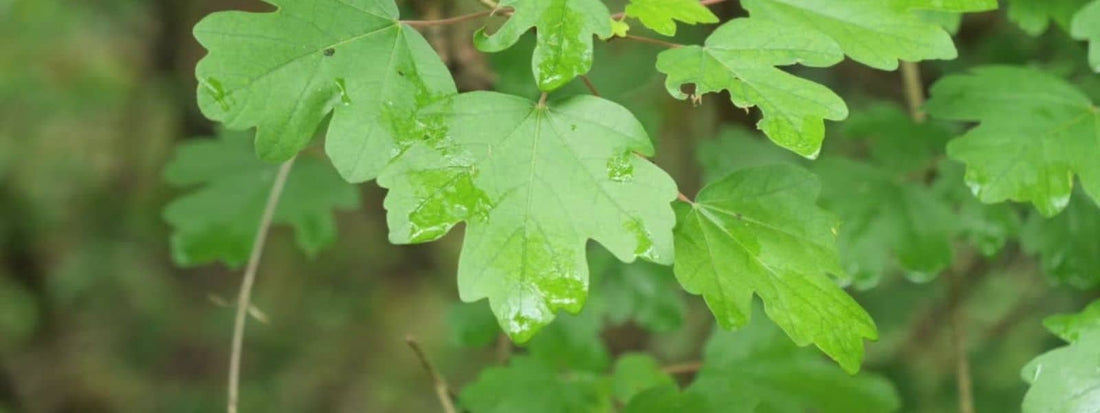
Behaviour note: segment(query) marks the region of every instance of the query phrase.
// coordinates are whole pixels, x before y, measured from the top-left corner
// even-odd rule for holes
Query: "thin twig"
[[[660,370],[668,374],[692,374],[697,372],[703,367],[703,363],[699,361],[689,362],[664,366]]]
[[[914,121],[921,123],[925,121],[927,115],[922,110],[925,100],[923,84],[919,67],[915,62],[901,62],[901,72],[903,79],[904,89],[907,102],[910,113]]]
[[[426,355],[415,338],[411,335],[406,337],[406,342],[416,355],[420,361],[423,367],[432,379],[435,391],[445,413],[456,413],[449,387],[444,378],[435,368]]]
[[[268,196],[254,240],[238,296],[234,327],[230,360],[227,413],[237,413],[239,393],[240,370],[244,333],[253,285],[268,233],[282,192],[295,159],[291,158],[280,166],[276,177]]]
[[[704,6],[707,6],[724,2],[725,0],[703,0],[699,3]],[[612,19],[619,20],[625,16],[625,12],[620,12],[612,15]],[[480,0],[484,3],[492,0]]]
[[[619,38],[645,43],[663,46],[669,48],[678,48],[682,47],[682,45],[675,43],[652,38],[628,34]]]
[[[503,333],[499,333],[496,348],[496,359],[498,363],[505,364],[509,359],[513,350],[513,343],[509,337]]]
[[[439,26],[459,23],[491,15],[494,13],[494,10],[488,10],[454,17],[445,19],[433,20],[402,20],[401,23],[414,27],[424,27]]]
[[[589,90],[593,96],[599,97],[602,95],[598,91],[595,86],[589,78],[585,75],[581,75],[580,77],[583,82]]]
[[[678,197],[677,195],[678,200],[694,205],[694,203],[691,199],[681,192],[678,192]]]
[[[548,97],[548,93],[544,92],[543,91],[540,96],[537,106],[541,108],[545,108],[546,106],[546,102]]]
[[[956,382],[958,394],[959,413],[974,413],[974,404],[969,360],[966,345],[966,332],[965,320],[960,299],[965,273],[948,274],[948,294],[951,309],[950,313],[951,339],[956,368]]]

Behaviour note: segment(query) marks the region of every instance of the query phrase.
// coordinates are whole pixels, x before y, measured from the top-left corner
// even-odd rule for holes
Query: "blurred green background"
[[[195,107],[193,67],[203,54],[189,30],[204,14],[223,9],[270,10],[257,0],[0,0],[0,412],[202,412],[223,410],[233,309],[225,304],[235,298],[241,272],[218,265],[181,269],[172,262],[162,208],[182,191],[163,183],[162,172],[177,143],[214,136],[216,128]],[[363,201],[360,210],[338,213],[338,243],[310,258],[298,250],[288,228],[275,227],[266,251],[253,301],[265,321],[251,320],[245,344],[242,392],[244,412],[411,412],[439,410],[429,378],[403,340],[413,334],[455,388],[473,381],[481,368],[499,363],[494,325],[468,326],[481,309],[457,305],[454,274],[461,243],[460,230],[430,245],[394,246],[387,243],[381,189],[372,183],[359,185]],[[1025,388],[1018,371],[1029,359],[1059,343],[1039,325],[1044,315],[1077,310],[1097,294],[1053,286],[1014,240],[982,272],[971,278],[962,298],[979,411],[1016,411]],[[658,47],[616,41],[598,46],[592,79],[604,95],[629,107],[642,120],[660,148],[656,162],[675,176],[686,194],[698,190],[708,163],[753,162],[752,148],[767,142],[747,132],[756,116],[734,108],[725,96],[708,96],[700,108],[669,98],[651,64]],[[918,284],[888,274],[877,288],[855,293],[879,324],[882,340],[869,344],[866,371],[887,375],[899,389],[905,411],[954,411],[954,363],[950,352],[945,281]],[[594,274],[592,302],[616,302],[624,274],[645,273],[664,297],[660,305],[598,322],[607,355],[648,350],[667,363],[697,360],[714,321],[697,297],[681,296],[667,269],[618,265],[593,246]],[[960,60],[924,64],[925,81],[981,63],[1031,64],[1064,76],[1100,99],[1100,80],[1084,68],[1084,46],[1057,29],[1033,39],[1005,20],[1003,11],[968,16],[959,34]],[[461,90],[491,88],[536,98],[529,70],[531,40],[496,56],[477,53],[468,42],[477,22],[424,32],[451,67]],[[830,70],[800,70],[800,74],[826,84],[846,98],[855,111],[881,101],[903,104],[900,75],[878,72],[849,62]],[[476,0],[414,0],[402,2],[404,15],[438,18],[479,10]],[[713,8],[723,19],[743,14],[733,0]],[[682,28],[682,42],[700,41],[707,29]],[[557,94],[587,93],[579,82]],[[832,131],[827,146],[844,132]]]

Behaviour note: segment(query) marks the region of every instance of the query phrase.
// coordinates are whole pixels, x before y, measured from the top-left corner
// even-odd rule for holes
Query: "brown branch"
[[[666,373],[674,375],[679,374],[693,374],[697,372],[702,368],[703,364],[701,361],[695,361],[693,362],[688,362],[670,365],[662,367],[661,370]]]
[[[969,360],[966,347],[967,331],[964,315],[960,299],[965,273],[958,274],[944,274],[949,277],[948,282],[948,297],[950,310],[951,340],[956,369],[956,382],[959,411],[961,413],[974,413],[974,404]]]
[[[663,46],[669,48],[678,48],[682,47],[682,45],[675,43],[652,38],[628,34],[622,37],[612,37],[612,39],[619,38],[630,40],[638,42],[651,44]]]
[[[916,62],[901,62],[901,71],[907,103],[910,113],[914,121],[921,123],[925,121],[927,116],[922,110],[925,100],[923,84],[919,67]]]
[[[410,335],[406,337],[406,342],[416,355],[423,367],[432,379],[435,391],[445,413],[456,413],[452,398],[452,393],[443,376],[437,371],[424,352],[417,340]]]
[[[598,91],[595,86],[589,78],[585,75],[581,75],[580,77],[593,96],[599,97],[602,95]]]
[[[454,24],[479,18],[494,14],[494,10],[488,10],[445,19],[435,20],[403,20],[400,22],[411,27],[428,27]]]
[[[249,258],[240,289],[237,304],[232,341],[229,372],[227,413],[236,413],[239,397],[240,368],[242,356],[243,339],[252,290],[254,284],[259,263],[278,202],[295,159],[291,158],[280,166],[276,177],[268,196],[253,243]]]
[[[500,333],[496,345],[496,359],[498,363],[503,364],[509,360],[513,350],[513,343],[509,337],[505,333]]]

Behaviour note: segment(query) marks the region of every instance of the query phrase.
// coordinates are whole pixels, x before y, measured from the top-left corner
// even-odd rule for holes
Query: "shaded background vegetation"
[[[217,411],[222,409],[233,310],[225,304],[236,295],[240,272],[217,265],[185,269],[173,265],[168,246],[170,230],[161,217],[162,207],[179,192],[163,183],[162,170],[177,143],[214,135],[214,127],[195,106],[193,67],[203,54],[189,30],[204,14],[221,9],[268,10],[268,6],[251,0],[0,0],[0,412],[118,411]],[[470,382],[481,368],[499,362],[495,333],[458,328],[464,307],[456,307],[455,268],[462,237],[457,233],[430,245],[394,246],[387,243],[381,189],[372,183],[361,185],[363,208],[338,214],[339,243],[311,258],[296,250],[290,231],[276,226],[262,265],[254,303],[266,316],[266,323],[252,322],[247,337],[242,390],[244,411],[435,411],[438,407],[428,378],[403,340],[408,333],[418,337],[441,371],[457,386]],[[1059,344],[1038,322],[1049,313],[1078,310],[1096,294],[1054,285],[1014,240],[999,254],[968,267],[960,295],[948,296],[946,278],[917,284],[895,274],[884,274],[880,286],[855,294],[877,321],[883,338],[869,345],[865,370],[886,374],[898,388],[906,411],[948,411],[955,407],[954,362],[947,319],[954,302],[962,307],[979,411],[1016,411],[1025,388],[1018,370],[1035,355]],[[684,193],[693,193],[703,180],[703,164],[746,158],[746,147],[729,143],[758,116],[732,107],[725,96],[708,96],[700,107],[669,98],[651,64],[658,47],[616,41],[599,45],[592,79],[605,96],[631,107],[660,146],[656,162],[676,177]],[[923,64],[925,80],[982,63],[1033,64],[1067,77],[1100,99],[1100,80],[1084,66],[1084,45],[1055,30],[1033,39],[1005,20],[1002,11],[968,16],[959,34],[960,60]],[[608,354],[645,349],[669,363],[697,360],[713,320],[698,298],[683,296],[653,317],[669,331],[655,335],[635,321],[611,320],[601,326]],[[426,35],[451,67],[461,90],[492,88],[537,97],[529,72],[530,43],[494,56],[473,51],[468,41],[476,23],[427,30]],[[831,86],[857,110],[876,100],[904,104],[900,75],[846,63],[832,70],[801,70],[803,74]],[[482,6],[473,0],[417,0],[402,2],[403,15],[439,18],[477,10]],[[744,14],[734,0],[713,8],[723,19]],[[620,286],[594,282],[592,296],[613,296]],[[706,29],[686,29],[681,38],[701,40]],[[638,270],[603,261],[612,274]],[[858,148],[826,149],[862,158]],[[587,93],[579,82],[561,93]],[[825,145],[840,145],[837,126]],[[707,145],[702,165],[696,158],[700,143]],[[658,282],[658,287],[678,291],[676,283]],[[670,280],[667,270],[644,269]]]

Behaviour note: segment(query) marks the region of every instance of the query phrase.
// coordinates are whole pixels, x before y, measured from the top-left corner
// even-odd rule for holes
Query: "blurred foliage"
[[[1046,323],[1058,337],[1044,330],[1042,320],[1053,313],[1082,311],[1096,295],[1098,208],[1076,195],[1065,213],[1047,221],[1021,205],[986,206],[975,202],[962,184],[959,164],[941,160],[943,141],[959,132],[951,125],[907,125],[897,106],[903,103],[899,74],[845,64],[830,70],[793,68],[795,74],[829,86],[850,103],[852,120],[830,124],[822,159],[847,165],[876,200],[905,203],[916,197],[932,205],[911,213],[951,215],[964,224],[948,228],[914,227],[872,208],[847,208],[827,200],[821,204],[848,218],[840,237],[865,220],[878,234],[870,244],[841,243],[842,265],[858,276],[856,298],[876,320],[881,339],[869,345],[863,372],[851,378],[814,351],[794,347],[763,318],[740,332],[713,332],[714,320],[700,299],[681,293],[668,268],[645,264],[623,265],[595,245],[590,250],[592,297],[580,315],[564,315],[523,348],[504,342],[485,303],[458,304],[454,276],[461,236],[452,235],[433,245],[395,247],[387,242],[381,191],[373,183],[358,187],[362,208],[335,212],[336,243],[312,257],[298,251],[293,230],[276,226],[267,248],[253,302],[269,322],[251,322],[243,361],[243,412],[347,411],[400,412],[438,411],[429,378],[403,339],[415,335],[459,395],[460,404],[481,411],[516,411],[531,405],[609,407],[641,412],[666,407],[703,411],[714,401],[698,394],[715,383],[711,370],[733,371],[757,392],[729,395],[731,407],[765,405],[775,411],[845,411],[850,397],[865,397],[883,410],[898,404],[902,411],[938,412],[955,410],[954,362],[947,318],[953,304],[964,314],[977,411],[1018,411],[1029,387],[1019,373],[1032,359],[1052,349],[1037,362],[1068,363],[1095,355],[1095,333],[1077,337],[1071,332],[1094,323],[1062,317]],[[0,0],[0,197],[0,412],[129,411],[217,411],[223,409],[232,311],[240,273],[218,264],[181,270],[172,262],[171,228],[160,213],[171,200],[188,192],[161,181],[176,144],[214,135],[214,127],[197,112],[193,67],[202,53],[189,31],[209,11],[233,8],[264,10],[267,6],[252,0]],[[705,96],[698,107],[669,98],[652,64],[659,47],[618,41],[597,43],[591,80],[605,97],[624,104],[642,121],[658,147],[658,161],[690,195],[703,183],[754,164],[797,162],[820,173],[829,190],[852,190],[849,178],[830,179],[830,163],[794,159],[751,129],[760,114],[732,108],[727,95]],[[1100,77],[1088,69],[1085,44],[1066,33],[1067,16],[1038,16],[1017,0],[1007,10],[966,16],[958,29],[959,60],[923,63],[925,82],[981,64],[999,63],[1032,66],[1067,80],[1096,101],[1100,99]],[[427,36],[454,70],[461,90],[488,88],[534,98],[529,59],[535,41],[528,34],[517,47],[492,55],[477,54],[468,41],[477,24],[468,22]],[[409,1],[401,5],[411,15],[456,15],[482,9],[478,2]],[[941,260],[929,263],[906,260],[905,233],[917,233]],[[662,374],[660,367],[701,360],[718,361],[697,374]],[[930,277],[938,269],[963,273],[964,295],[949,297],[946,277]],[[712,28],[679,26],[677,41],[699,43]],[[882,152],[876,141],[906,139],[920,144],[903,152]],[[733,1],[712,8],[722,19],[745,14]],[[577,79],[554,96],[589,93]],[[803,400],[778,397],[792,388],[807,389]],[[622,11],[622,2],[607,2],[611,11]],[[630,33],[647,33],[639,24]]]

